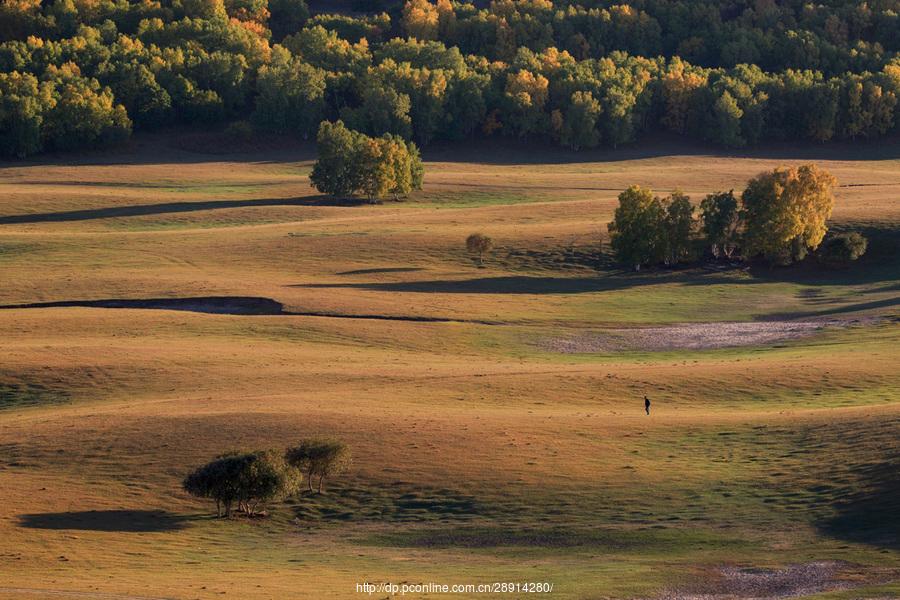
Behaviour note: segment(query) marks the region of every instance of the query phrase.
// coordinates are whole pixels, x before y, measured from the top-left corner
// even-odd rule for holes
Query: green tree
[[[386,133],[396,134],[408,139],[412,134],[412,121],[409,114],[411,105],[410,97],[393,89],[372,80],[362,93],[362,104],[356,108],[347,108],[341,113],[342,118],[351,128],[369,135],[380,135]]]
[[[284,456],[289,464],[305,473],[309,491],[312,491],[313,480],[317,479],[317,491],[321,494],[324,481],[330,477],[344,472],[350,467],[352,460],[352,455],[348,446],[343,442],[332,439],[316,439],[302,440],[298,446],[288,449]]]
[[[60,69],[52,68],[47,71],[54,86],[51,101],[45,112],[42,134],[45,148],[69,150],[124,141],[130,135],[132,124],[122,104],[116,104],[111,90],[101,87],[96,80],[82,77],[77,66],[67,62]]]
[[[321,192],[336,197],[349,197],[361,188],[361,173],[359,151],[362,135],[347,128],[341,120],[334,123],[323,121],[320,125],[317,136],[317,145],[318,157],[310,176],[311,183]]]
[[[720,192],[706,196],[700,206],[701,213],[702,231],[706,243],[715,259],[723,256],[730,259],[738,246],[738,233],[740,222],[740,210],[739,203],[732,190],[728,192]]]
[[[507,77],[504,96],[507,107],[507,120],[517,134],[522,137],[535,133],[540,133],[546,130],[547,114],[543,111],[548,99],[548,79],[541,75],[522,69],[515,73],[509,73]]]
[[[833,189],[837,180],[826,171],[818,169],[815,165],[805,165],[798,168],[778,168],[771,172],[765,172],[750,180],[742,195],[743,219],[745,223],[744,242],[744,252],[748,257],[762,256],[773,263],[785,265],[804,258],[809,250],[816,250],[827,231],[827,220],[830,216],[834,205]]]
[[[661,202],[665,209],[664,222],[665,256],[663,262],[668,265],[673,265],[691,259],[693,255],[693,234],[695,227],[695,221],[693,217],[694,208],[688,196],[678,190]]]
[[[299,31],[309,17],[309,10],[305,0],[269,0],[268,4],[268,8],[270,15],[268,23],[272,34],[273,40],[280,41],[285,37]]]
[[[602,110],[601,104],[595,99],[590,91],[585,92],[574,92],[571,97],[569,105],[565,113],[560,134],[560,140],[562,144],[577,150],[581,148],[593,148],[600,144],[600,133],[597,126]]]
[[[229,452],[200,467],[185,477],[182,485],[184,490],[195,497],[208,498],[215,501],[218,516],[231,516],[233,508],[250,515],[256,514],[257,509],[266,502],[288,496],[297,492],[302,480],[302,473],[287,462],[282,454],[274,451],[257,451],[248,453]]]
[[[746,145],[746,141],[741,134],[741,119],[744,113],[733,96],[726,90],[716,101],[713,108],[715,131],[715,140],[726,146],[739,147]]]
[[[252,116],[254,124],[259,128],[283,133],[293,133],[305,137],[314,133],[324,117],[326,108],[325,94],[326,90],[326,72],[304,62],[281,46],[274,46],[271,63],[260,68],[256,84],[257,92],[256,106]]]
[[[666,211],[659,199],[653,196],[652,191],[633,185],[618,195],[619,205],[615,211],[613,220],[608,226],[612,247],[619,261],[637,271],[644,265],[661,262],[665,255],[665,244],[664,239]]]
[[[37,78],[30,74],[13,71],[12,73],[0,73],[0,153],[6,156],[24,157],[42,150],[41,134],[44,120],[44,108],[51,102],[49,86],[39,86]]]
[[[134,62],[115,61],[105,64],[101,68],[98,76],[102,82],[110,87],[117,101],[121,102],[137,127],[154,128],[165,125],[172,115],[172,102],[169,93],[158,83],[154,74],[146,65]]]

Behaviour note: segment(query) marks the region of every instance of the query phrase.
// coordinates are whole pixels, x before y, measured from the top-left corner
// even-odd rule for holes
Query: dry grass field
[[[119,153],[3,164],[0,180],[0,599],[283,599],[360,597],[356,583],[552,581],[552,598],[896,598],[900,590],[900,143],[718,155],[664,141],[617,153],[574,154],[491,145],[426,153],[426,189],[406,201],[357,206],[335,205],[308,187],[311,148],[256,148],[230,155],[150,136]],[[635,274],[618,271],[609,258],[606,228],[620,191],[634,182],[663,193],[679,187],[693,197],[735,187],[762,170],[814,161],[840,179],[833,227],[865,231],[871,249],[854,269],[693,269]],[[348,441],[355,465],[322,495],[306,495],[273,506],[267,519],[214,519],[210,507],[179,490],[184,473],[228,448],[281,448],[317,433]],[[465,253],[464,238],[475,230],[491,235],[497,246],[479,269]],[[643,414],[643,395],[653,398],[652,416]]]

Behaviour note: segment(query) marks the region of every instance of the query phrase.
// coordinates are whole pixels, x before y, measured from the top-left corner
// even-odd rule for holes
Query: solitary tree
[[[473,233],[467,237],[466,242],[467,251],[471,254],[477,255],[479,267],[483,264],[484,255],[493,248],[493,241],[490,237],[480,233]]]
[[[266,502],[296,493],[302,481],[302,472],[288,464],[280,453],[269,451],[257,451],[248,453],[231,452],[220,456],[189,474],[183,481],[183,489],[193,496],[212,499],[216,502],[217,516],[222,516],[222,509],[226,517],[231,516],[233,507],[249,515],[256,514],[258,508]]]
[[[285,457],[289,464],[305,473],[309,491],[312,491],[312,483],[314,478],[318,480],[317,491],[321,493],[324,481],[329,477],[347,471],[353,458],[347,445],[340,441],[328,439],[305,439],[297,446],[287,450]]]
[[[737,248],[740,219],[739,203],[732,190],[728,192],[720,192],[706,196],[700,206],[702,225],[702,232],[710,251],[715,258],[722,256],[729,259]]]
[[[831,215],[834,204],[833,188],[837,181],[831,174],[812,165],[805,165],[798,168],[778,168],[771,172],[765,172],[750,180],[742,195],[743,211],[746,227],[744,237],[744,251],[748,257],[761,255],[771,262],[784,265],[803,259],[810,250],[815,250],[821,242],[827,230],[826,221]]]

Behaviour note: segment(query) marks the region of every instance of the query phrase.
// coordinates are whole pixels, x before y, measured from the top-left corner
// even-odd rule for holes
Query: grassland
[[[309,147],[219,155],[178,150],[165,138],[147,138],[121,154],[4,164],[0,173],[0,306],[51,305],[0,309],[0,598],[351,598],[362,581],[469,583],[500,581],[552,581],[558,598],[657,598],[673,591],[740,595],[721,566],[771,568],[830,560],[836,572],[805,595],[818,598],[885,598],[900,596],[900,360],[900,145],[785,149],[731,157],[664,143],[619,153],[573,154],[488,146],[472,150],[438,149],[427,155],[426,190],[405,202],[342,207],[314,194],[306,178],[312,159]],[[606,229],[619,191],[631,183],[699,195],[736,187],[762,169],[813,160],[839,177],[834,228],[866,230],[872,249],[854,270],[691,269],[635,275],[618,271],[608,258]],[[314,433],[343,437],[354,449],[355,467],[323,496],[304,496],[273,507],[269,519],[224,521],[178,489],[185,471],[227,448],[282,447]],[[799,321],[839,321],[812,334],[758,345],[715,348],[601,346],[588,352],[563,353],[546,342],[652,325]],[[464,253],[464,237],[477,229],[494,237],[498,247],[479,270]],[[69,301],[142,301],[145,307],[58,306]],[[232,297],[248,297],[261,314],[228,314]],[[160,310],[160,302],[187,298],[190,310]],[[653,398],[653,416],[643,415],[642,395]]]

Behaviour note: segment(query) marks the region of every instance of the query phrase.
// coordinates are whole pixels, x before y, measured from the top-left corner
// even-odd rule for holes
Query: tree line
[[[873,138],[900,131],[900,22],[900,1],[807,3],[768,0],[717,2],[634,0],[626,4],[588,0],[495,0],[485,9],[463,2],[410,0],[395,14],[311,15],[303,0],[148,0],[138,3],[115,0],[10,0],[0,5],[0,154],[14,156],[103,145],[127,139],[131,132],[187,123],[208,126],[245,119],[257,130],[308,137],[316,135],[321,121],[342,121],[349,128],[375,138],[388,134],[421,144],[489,135],[548,140],[575,149],[625,144],[649,130],[662,129],[727,146],[743,146],[770,140],[815,140]]]
[[[773,264],[786,265],[802,260],[817,249],[820,260],[831,265],[841,265],[857,259],[866,251],[867,240],[856,231],[826,238],[827,223],[834,206],[833,189],[837,181],[831,174],[811,164],[795,168],[780,168],[760,174],[749,180],[743,192],[738,196],[732,191],[709,194],[699,204],[699,219],[689,197],[678,191],[664,197],[655,196],[651,191],[635,185],[622,192],[612,222],[608,225],[612,248],[620,262],[637,270],[646,265],[674,265],[693,261],[705,255],[714,259],[745,260],[761,258]]]
[[[256,515],[267,502],[299,494],[305,477],[309,493],[313,491],[314,482],[318,493],[322,492],[324,481],[329,477],[346,471],[352,460],[350,449],[340,441],[328,439],[308,439],[284,451],[262,450],[249,452],[231,451],[223,454],[188,474],[182,482],[182,488],[192,496],[213,500],[216,506],[216,515],[230,517],[234,511],[248,515]]]

